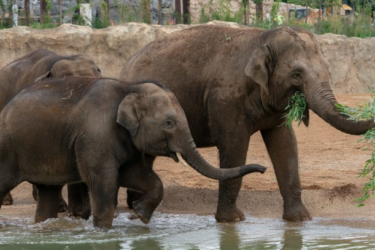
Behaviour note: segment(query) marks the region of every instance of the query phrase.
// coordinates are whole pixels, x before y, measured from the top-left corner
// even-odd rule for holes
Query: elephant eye
[[[164,128],[168,129],[172,129],[174,126],[174,122],[172,120],[168,119],[163,126]]]
[[[302,76],[300,72],[295,72],[293,75],[294,78],[298,79],[302,78]]]
[[[97,68],[98,71],[101,72],[100,68]]]

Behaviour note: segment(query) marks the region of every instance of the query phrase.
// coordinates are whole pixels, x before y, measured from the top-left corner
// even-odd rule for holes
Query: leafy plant
[[[199,19],[200,24],[201,23],[205,23],[212,20],[217,20],[231,22],[242,23],[243,21],[244,6],[242,4],[238,11],[233,11],[231,4],[229,0],[220,0],[216,1],[210,0],[207,4],[202,7]]]
[[[45,0],[46,2],[46,10],[40,23],[34,23],[30,25],[31,28],[38,29],[45,29],[54,28],[59,26],[58,22],[54,22],[50,14],[50,12],[52,5],[51,0]]]
[[[286,124],[287,128],[291,128],[293,121],[297,121],[299,126],[305,116],[304,115],[305,112],[307,107],[306,102],[305,96],[302,92],[297,91],[293,96],[288,99],[288,104],[286,108],[287,112],[282,118],[284,118],[287,120],[281,125]]]
[[[3,1],[1,0],[0,3],[0,8],[4,14],[6,8]]]
[[[115,0],[115,5],[118,11],[119,16],[120,20],[121,23],[128,22],[135,22],[146,23],[151,24],[150,4],[150,0],[141,0],[138,5],[132,6],[121,4],[121,5],[117,3],[117,0]]]
[[[372,150],[370,159],[366,160],[364,167],[358,177],[364,178],[370,175],[368,183],[365,183],[363,188],[364,194],[363,196],[354,200],[359,202],[358,207],[364,206],[364,202],[375,195],[375,128],[372,128],[366,132],[358,142],[364,142],[370,146],[362,149],[365,150]],[[348,119],[357,122],[363,120],[375,120],[375,95],[372,91],[371,96],[372,100],[370,102],[366,102],[362,105],[358,105],[358,108],[353,108],[339,104],[336,104],[337,109],[344,115],[348,116]]]
[[[272,21],[273,25],[277,25],[277,16],[280,8],[280,4],[281,0],[276,0],[272,5],[271,9],[270,14]]]

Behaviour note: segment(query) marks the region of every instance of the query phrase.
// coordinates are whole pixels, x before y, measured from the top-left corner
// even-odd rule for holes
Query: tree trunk
[[[158,0],[158,24],[161,25],[162,23],[162,0]]]
[[[318,24],[318,34],[321,34],[321,23],[322,19],[321,21],[322,17],[322,0],[319,0],[319,9]]]
[[[25,20],[26,18],[25,22],[26,26],[28,26],[31,24],[29,23],[30,19],[29,21],[30,15],[30,4],[29,6],[30,1],[29,0],[25,0]]]
[[[62,25],[62,0],[59,0],[59,11],[60,21],[60,25]]]
[[[258,0],[256,3],[256,19],[258,23],[262,22],[263,20],[263,0]]]
[[[306,0],[306,4],[305,9],[306,13],[305,14],[305,24],[307,24],[308,16],[308,0]]]
[[[44,17],[46,14],[46,10],[47,4],[45,0],[41,0],[40,3],[40,23],[43,23],[44,21]]]
[[[105,2],[107,6],[107,14],[106,12],[107,17],[107,21],[111,20],[110,19],[109,12],[109,0],[105,0]]]
[[[242,3],[243,3],[244,11],[243,16],[244,14],[244,25],[247,25],[247,12],[248,0],[243,0]]]

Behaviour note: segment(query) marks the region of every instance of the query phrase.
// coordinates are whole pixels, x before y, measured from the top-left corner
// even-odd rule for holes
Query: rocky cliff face
[[[27,27],[19,27],[0,31],[0,68],[4,66],[27,53],[39,48],[45,48],[62,55],[85,54],[91,56],[101,69],[104,76],[117,78],[125,62],[140,49],[151,41],[165,36],[173,32],[190,27],[185,25],[161,26],[154,26],[137,23],[129,23],[124,25],[114,26],[100,30],[95,30],[85,26],[77,26],[69,24],[65,24],[56,29],[44,30],[34,30]],[[375,88],[375,38],[360,39],[330,34],[317,36],[323,55],[329,62],[333,89],[335,93],[363,93]],[[221,25],[238,26],[231,23],[212,22],[211,25]]]

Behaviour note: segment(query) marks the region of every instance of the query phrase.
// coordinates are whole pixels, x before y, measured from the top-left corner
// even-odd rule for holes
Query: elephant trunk
[[[257,172],[264,173],[266,168],[260,165],[256,164],[244,165],[244,166],[226,169],[217,168],[211,165],[202,157],[197,149],[195,143],[190,135],[190,140],[186,140],[183,147],[182,145],[177,152],[181,153],[182,158],[194,169],[201,174],[209,178],[217,180],[227,180],[241,177],[249,173]]]
[[[364,134],[368,130],[375,126],[374,121],[362,121],[356,122],[348,119],[348,117],[344,115],[339,112],[335,105],[337,101],[330,87],[328,82],[325,82],[321,84],[313,84],[311,88],[306,91],[306,95],[308,107],[312,110],[325,121],[337,129],[345,133],[356,135]]]

